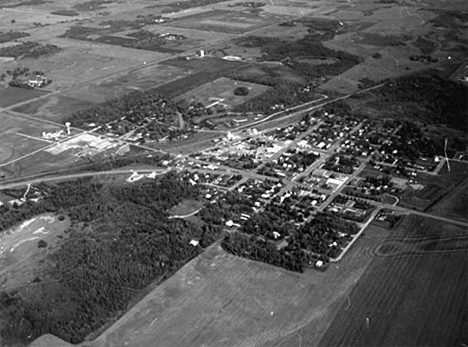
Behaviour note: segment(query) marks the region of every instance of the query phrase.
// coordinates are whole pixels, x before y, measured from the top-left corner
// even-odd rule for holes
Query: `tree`
[[[249,91],[247,87],[243,86],[240,86],[236,88],[235,87],[234,94],[240,96],[245,96],[249,94]]]

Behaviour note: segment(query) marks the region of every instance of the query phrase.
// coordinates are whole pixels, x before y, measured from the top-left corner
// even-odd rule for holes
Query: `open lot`
[[[467,277],[468,271],[468,236],[463,228],[429,219],[409,215],[395,230],[388,231],[388,236],[378,247],[370,250],[376,254],[369,267],[349,296],[349,305],[343,305],[319,345],[324,346],[461,346],[468,337],[466,329],[467,319],[465,311],[468,287]],[[366,233],[373,233],[372,225]]]

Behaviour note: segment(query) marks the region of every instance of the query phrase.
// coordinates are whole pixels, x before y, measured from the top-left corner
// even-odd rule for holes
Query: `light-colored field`
[[[195,100],[205,105],[209,105],[219,100],[224,104],[231,106],[239,105],[254,97],[258,96],[271,88],[266,86],[257,84],[239,81],[235,81],[224,77],[222,77],[196,88],[178,97],[177,99]],[[235,95],[234,90],[238,87],[246,87],[249,91],[248,95],[244,96]]]
[[[41,132],[51,132],[59,130],[59,127],[48,124],[26,120],[4,112],[0,113],[0,114],[0,122],[1,126],[0,133],[0,145],[3,154],[0,159],[0,164],[4,164],[8,161],[14,160],[39,149],[46,147],[51,143],[41,138]]]
[[[239,34],[266,26],[283,20],[282,17],[261,12],[260,14],[254,14],[243,12],[231,11],[215,10],[213,11],[191,15],[178,19],[170,24],[173,26],[201,30],[215,31],[219,32]]]
[[[69,227],[70,223],[68,219],[61,221],[54,215],[46,214],[32,218],[9,230],[0,233],[0,281],[2,290],[9,290],[18,289],[32,282],[36,277],[40,275],[39,271],[42,266],[40,260],[45,258],[52,248],[67,235],[63,232]],[[42,241],[46,242],[47,247],[38,247],[38,242]]]
[[[50,56],[46,56],[39,60],[35,59],[25,59],[21,61],[22,64],[29,67],[31,71],[38,70],[42,71],[54,81],[46,88],[61,91],[79,87],[85,84],[94,82],[123,71],[135,68],[139,65],[144,66],[143,62],[140,61],[145,54],[156,59],[161,57],[161,53],[144,52],[140,55],[136,54],[135,50],[105,45],[96,45],[92,43],[80,43],[74,47],[65,47],[62,52]]]

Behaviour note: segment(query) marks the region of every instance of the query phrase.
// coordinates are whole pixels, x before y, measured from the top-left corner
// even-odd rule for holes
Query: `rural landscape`
[[[0,0],[0,346],[10,347],[185,347],[440,346],[468,347],[468,11],[465,0],[115,0]]]

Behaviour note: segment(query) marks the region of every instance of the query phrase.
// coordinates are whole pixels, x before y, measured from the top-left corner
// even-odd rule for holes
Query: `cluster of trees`
[[[343,247],[351,240],[351,235],[359,231],[356,224],[342,220],[332,215],[321,213],[308,222],[299,227],[291,226],[285,239],[287,245],[279,248],[267,231],[268,227],[261,220],[256,227],[253,218],[244,225],[241,232],[228,234],[223,240],[222,245],[223,249],[235,255],[281,267],[293,271],[301,272],[314,261],[318,260],[327,261],[331,258],[337,257],[341,252]],[[266,213],[261,217],[267,218],[273,215]],[[274,220],[270,230],[277,227]],[[260,228],[264,231],[263,235],[259,232]],[[250,235],[246,234],[251,231]]]
[[[425,72],[403,76],[388,82],[381,88],[371,92],[379,97],[377,108],[385,108],[389,105],[405,105],[404,110],[404,114],[399,113],[391,116],[409,119],[416,121],[420,121],[427,124],[444,124],[458,130],[467,131],[466,112],[468,108],[468,100],[466,96],[468,93],[468,87],[462,84],[447,79],[443,77],[436,71],[427,71]]]
[[[140,129],[144,137],[148,137],[154,139],[162,137],[170,133],[170,126],[178,127],[179,123],[178,118],[179,115],[188,117],[186,110],[156,93],[135,91],[119,98],[113,99],[105,102],[77,112],[72,115],[68,120],[73,126],[80,127],[86,126],[92,123],[99,125],[104,125],[111,122],[110,126],[113,131],[118,134],[126,133],[135,127],[145,125],[144,129]],[[106,126],[102,131],[110,131]]]
[[[304,272],[304,264],[307,258],[305,253],[301,251],[293,252],[284,251],[283,249],[279,249],[271,242],[257,237],[244,235],[239,233],[231,233],[224,238],[221,244],[224,250],[234,255],[284,268],[291,271],[300,272]]]
[[[73,343],[81,342],[86,335],[100,327],[110,318],[126,308],[131,299],[155,280],[163,280],[171,275],[188,261],[199,254],[203,248],[190,245],[190,240],[195,239],[204,247],[220,237],[222,218],[216,221],[214,212],[224,211],[224,206],[209,205],[208,210],[202,212],[201,219],[206,223],[202,227],[180,219],[169,219],[166,210],[186,199],[198,199],[202,193],[199,186],[194,186],[176,173],[169,173],[160,178],[127,185],[97,183],[89,179],[84,179],[52,185],[43,184],[40,188],[44,197],[37,203],[27,203],[14,207],[0,206],[0,225],[3,230],[23,220],[44,212],[53,212],[68,215],[72,221],[69,237],[49,258],[55,265],[45,274],[39,274],[35,286],[35,295],[23,300],[21,293],[0,293],[0,308],[9,322],[0,333],[4,336],[24,342],[28,337],[35,338],[45,333],[51,333]],[[41,281],[43,275],[47,280]]]
[[[133,165],[159,165],[163,161],[172,159],[170,155],[165,153],[143,153],[134,156],[112,157],[108,158],[90,157],[84,158],[85,162],[79,169],[91,171],[106,171]],[[76,171],[77,167],[74,167],[74,171]]]
[[[0,56],[4,56],[8,57],[17,58],[21,57],[24,58],[37,58],[43,55],[51,54],[56,53],[61,51],[61,48],[55,45],[49,44],[44,45],[34,42],[27,41],[17,45],[10,46],[4,47],[0,49]]]
[[[25,32],[22,32],[14,31],[11,30],[7,32],[0,31],[0,43],[4,43],[10,41],[20,38],[28,36],[30,36],[30,34]]]
[[[334,155],[328,159],[323,166],[323,169],[337,172],[346,174],[350,174],[354,172],[354,169],[358,162],[354,156],[347,156],[349,157]]]
[[[431,137],[426,136],[419,125],[411,121],[403,121],[400,128],[391,138],[391,143],[384,142],[379,150],[391,153],[396,150],[398,156],[408,161],[415,161],[423,157],[427,157],[432,158],[436,155],[444,155],[444,139],[438,139],[438,141]]]

